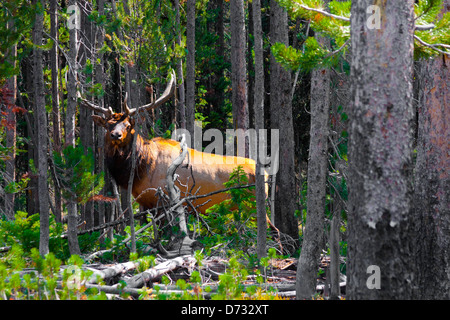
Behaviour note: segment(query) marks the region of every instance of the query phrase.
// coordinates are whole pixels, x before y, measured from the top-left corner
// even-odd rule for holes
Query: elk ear
[[[131,127],[134,128],[135,124],[135,120],[136,119],[132,118],[130,120]]]
[[[100,116],[94,115],[92,115],[92,118],[95,124],[99,126],[104,127],[106,126],[106,119]]]

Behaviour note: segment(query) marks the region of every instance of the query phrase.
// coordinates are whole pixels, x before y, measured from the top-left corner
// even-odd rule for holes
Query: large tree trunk
[[[414,16],[413,8],[414,0],[378,2],[381,14],[381,29],[369,29],[367,25],[367,8],[374,3],[370,0],[352,1],[351,24],[352,70],[351,68],[353,104],[350,119],[349,159],[350,172],[349,176],[348,257],[347,275],[348,281],[347,295],[349,299],[411,299],[414,280],[413,269],[412,244],[412,208],[411,204],[412,188],[412,127],[413,115],[412,92]]]
[[[191,136],[191,141],[188,141],[188,146],[193,148],[193,143],[192,139],[194,134],[195,108],[195,4],[196,0],[187,0],[186,5],[186,18],[187,22],[186,31],[187,52],[186,63],[186,129],[190,132]]]
[[[262,28],[261,15],[261,5],[260,0],[253,0],[252,4],[254,41],[255,63],[255,85],[254,102],[255,128],[258,133],[264,128],[264,69]],[[261,174],[261,169],[264,171],[259,154],[261,137],[261,135],[257,134],[258,138],[257,145],[257,155],[255,175],[255,186],[257,217],[257,253],[259,259],[266,256],[266,233],[267,229],[265,197],[265,187],[264,174]]]
[[[37,151],[38,159],[38,186],[39,202],[40,224],[40,236],[39,251],[42,256],[46,255],[49,251],[49,205],[48,190],[47,175],[48,161],[47,156],[48,146],[47,117],[45,105],[45,96],[43,70],[43,57],[41,49],[37,48],[34,51],[34,80],[35,96],[34,94],[37,125],[37,133],[38,147]],[[34,37],[33,42],[37,45],[42,45],[43,25],[44,16],[43,11],[37,13],[35,23],[33,35]],[[41,0],[37,3],[43,7],[45,3]]]
[[[311,77],[311,96],[310,100],[311,116],[310,139],[307,182],[308,180],[307,199],[307,210],[306,223],[302,245],[301,255],[297,269],[296,290],[297,299],[310,299],[316,292],[317,273],[318,269],[321,250],[324,244],[324,217],[326,201],[326,189],[328,173],[328,124],[330,100],[330,80],[329,69],[323,69],[313,70]],[[326,45],[328,41],[316,34],[316,38],[322,45]]]
[[[418,122],[417,160],[415,170],[415,213],[417,245],[416,259],[418,274],[418,290],[415,297],[419,299],[450,299],[450,217],[449,204],[450,182],[448,152],[448,144],[450,140],[450,58],[445,55],[441,55],[436,58],[420,62],[420,70],[418,76],[420,88],[419,97]],[[444,6],[444,12],[450,12],[450,0],[446,0]]]
[[[77,101],[76,99],[77,91],[77,64],[78,50],[78,30],[73,25],[69,30],[69,64],[67,87],[68,94],[67,97],[67,105],[65,127],[65,144],[75,147],[75,117]],[[77,206],[76,199],[68,199],[67,209],[68,207],[68,236],[69,250],[71,254],[81,254],[79,247],[77,233]],[[77,5],[77,0],[70,0],[68,4],[70,5]]]
[[[292,107],[291,94],[291,77],[290,72],[286,70],[277,62],[271,53],[270,60],[270,99],[271,129],[279,129],[279,135],[281,138],[279,142],[279,169],[276,176],[275,195],[275,213],[275,226],[282,232],[288,235],[297,241],[298,239],[298,226],[294,215],[296,207],[296,198],[294,156],[294,137]],[[287,12],[279,6],[275,0],[270,0],[271,13],[270,20],[270,39],[271,43],[279,42],[288,45],[288,33]]]
[[[246,65],[245,50],[246,46],[245,27],[244,4],[243,0],[231,0],[230,5],[231,44],[231,64],[232,70],[231,74],[232,86],[232,105],[234,130],[238,129],[247,130],[249,125],[247,95],[247,83],[246,79],[247,75]],[[248,142],[243,141],[245,148],[245,156],[248,157]],[[237,133],[238,144],[239,146],[239,141],[246,138]],[[238,156],[244,156],[243,154]]]

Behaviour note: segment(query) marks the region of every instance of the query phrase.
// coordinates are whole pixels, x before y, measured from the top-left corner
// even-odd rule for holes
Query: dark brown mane
[[[123,147],[115,146],[111,143],[108,143],[108,137],[106,137],[105,150],[105,161],[110,173],[118,185],[126,189],[127,189],[132,167],[132,143],[125,143]],[[136,163],[134,179],[134,183],[138,182],[142,178],[149,173],[153,161],[151,151],[149,147],[150,142],[145,140],[138,134],[136,141]],[[130,134],[130,140],[134,137]]]

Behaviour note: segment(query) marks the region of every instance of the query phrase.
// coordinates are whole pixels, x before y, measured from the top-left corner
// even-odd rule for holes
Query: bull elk
[[[175,91],[175,77],[173,73],[161,98],[137,109],[128,107],[126,97],[123,106],[125,111],[121,113],[114,113],[111,108],[106,109],[82,99],[83,105],[104,116],[92,115],[94,123],[106,129],[104,148],[105,160],[108,170],[119,186],[127,189],[132,166],[132,142],[136,134],[135,162],[135,170],[132,188],[132,194],[136,201],[146,209],[157,207],[158,197],[157,192],[158,186],[164,190],[166,183],[166,173],[171,164],[180,154],[180,143],[174,140],[161,138],[145,139],[135,131],[135,116],[139,113],[157,108],[170,99]],[[217,155],[201,152],[194,149],[188,148],[188,154],[191,159],[201,157],[207,165],[203,165],[195,162],[185,166],[180,166],[177,171],[178,179],[190,189],[195,182],[196,188],[200,187],[198,194],[202,195],[223,189],[223,183],[228,181],[231,172],[237,167],[237,163],[242,166],[249,179],[249,183],[255,183],[255,162],[249,158],[234,157],[232,162],[228,155],[224,157],[229,161],[223,161],[223,164],[214,164],[214,159]],[[218,193],[202,199],[202,202],[209,201],[204,205],[199,207],[199,211],[203,213],[213,205],[219,203],[228,198],[226,193]],[[182,190],[186,187],[177,186]]]

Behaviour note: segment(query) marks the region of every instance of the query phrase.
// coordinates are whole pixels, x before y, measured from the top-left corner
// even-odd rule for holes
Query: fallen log
[[[91,284],[96,284],[100,280],[106,280],[126,273],[137,268],[139,266],[139,262],[135,261],[130,261],[128,262],[122,263],[100,270],[89,266],[83,267],[83,269],[92,271],[93,274],[87,282]]]
[[[114,294],[119,295],[123,293],[125,293],[129,294],[133,297],[135,298],[139,298],[140,294],[140,289],[133,288],[129,288],[125,287],[123,288],[117,284],[112,286],[103,285],[99,285],[95,284],[85,283],[86,284],[82,284],[88,289],[90,289],[94,288],[98,290],[107,294]],[[57,289],[62,289],[62,282],[58,281],[57,284]]]
[[[195,258],[191,255],[186,255],[188,256],[179,257],[165,261],[137,275],[136,275],[125,281],[126,283],[126,287],[131,288],[140,288],[146,285],[146,283],[150,282],[164,274],[173,270],[181,266],[185,263],[189,264],[195,262]]]

